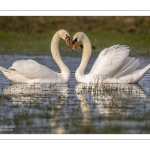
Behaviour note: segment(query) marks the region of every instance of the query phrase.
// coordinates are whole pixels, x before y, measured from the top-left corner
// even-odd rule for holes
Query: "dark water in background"
[[[9,134],[39,133],[43,134],[64,133],[82,134],[83,133],[99,134],[112,133],[146,133],[150,134],[150,71],[143,77],[139,84],[113,85],[98,85],[100,86],[92,85],[88,86],[85,84],[77,84],[75,79],[74,74],[80,62],[81,58],[69,57],[63,57],[63,61],[71,69],[71,78],[69,84],[46,84],[29,86],[24,84],[12,84],[0,71],[0,134]],[[58,67],[51,57],[45,56],[0,56],[0,66],[7,68],[9,68],[14,61],[20,59],[33,59],[55,71],[60,72]],[[139,57],[141,64],[140,69],[150,64],[150,59]],[[95,59],[91,58],[86,69],[86,74],[89,71]]]

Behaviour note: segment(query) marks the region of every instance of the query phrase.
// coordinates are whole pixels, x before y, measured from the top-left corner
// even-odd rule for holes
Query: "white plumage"
[[[91,50],[91,45],[90,41],[86,35],[82,32],[77,32],[73,37],[73,44],[75,43],[74,40],[78,42],[82,41],[83,47],[83,53],[81,62],[78,68],[75,73],[76,80],[79,82],[90,83],[136,83],[147,73],[150,68],[150,64],[144,68],[142,69],[137,69],[140,65],[140,64],[139,60],[134,58],[135,57],[129,57],[129,53],[130,49],[127,46],[123,45],[115,45],[108,48],[106,48],[102,51],[101,52],[98,57],[95,61],[93,66],[90,71],[89,74],[84,75],[84,72],[91,54],[92,48]],[[75,46],[76,45],[73,45],[73,50]]]
[[[9,69],[10,70],[14,70],[27,78],[32,79],[43,79],[52,78],[57,74],[49,68],[43,65],[42,65],[35,61],[30,59],[27,60],[19,60],[15,61]]]
[[[30,59],[26,60],[19,60],[15,61],[9,69],[6,69],[2,67],[0,67],[0,69],[7,78],[13,82],[22,83],[68,83],[70,78],[70,71],[68,67],[64,64],[60,56],[58,46],[60,38],[64,39],[65,40],[67,35],[67,37],[69,37],[69,33],[65,30],[63,29],[58,31],[54,34],[54,35],[52,39],[51,46],[51,50],[53,58],[58,65],[61,71],[61,73],[58,73],[45,66],[42,65],[35,61]]]

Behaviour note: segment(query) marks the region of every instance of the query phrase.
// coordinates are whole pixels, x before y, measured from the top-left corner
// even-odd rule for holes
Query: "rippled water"
[[[41,133],[45,134],[64,133],[82,134],[83,133],[102,134],[109,133],[150,133],[149,125],[150,127],[150,71],[146,74],[138,84],[118,84],[92,85],[82,84],[76,83],[74,76],[75,71],[80,62],[81,58],[69,57],[63,57],[63,62],[71,69],[71,78],[69,84],[36,84],[31,86],[24,84],[12,84],[0,71],[0,134],[12,134],[17,133],[21,134],[28,133]],[[8,69],[14,61],[20,59],[33,59],[44,65],[48,66],[55,71],[60,71],[58,67],[51,57],[45,56],[0,56],[0,65]],[[150,64],[150,59],[139,57],[141,64],[140,68],[142,68],[148,64]],[[87,74],[95,59],[91,58],[87,67],[86,72]]]

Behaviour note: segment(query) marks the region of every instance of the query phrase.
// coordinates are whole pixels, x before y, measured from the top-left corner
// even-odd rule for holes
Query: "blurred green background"
[[[67,30],[70,34],[71,40],[74,34],[79,31],[85,32],[91,41],[92,45],[93,45],[97,48],[93,50],[92,55],[94,56],[98,55],[100,51],[107,47],[111,46],[115,44],[119,44],[128,45],[130,48],[130,55],[135,56],[150,56],[150,16],[138,16],[134,17],[130,16],[32,16],[0,16],[0,54],[8,54],[31,55],[50,55],[50,44],[52,37],[56,31],[63,28]],[[68,56],[74,56],[82,53],[82,48],[78,47],[77,51],[74,54],[71,50],[71,41],[70,43],[70,48],[67,48],[64,41],[61,40],[60,47],[61,55]]]

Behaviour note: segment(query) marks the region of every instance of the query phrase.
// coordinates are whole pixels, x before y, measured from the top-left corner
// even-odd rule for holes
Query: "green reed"
[[[55,32],[56,31],[49,31],[48,29],[48,31],[40,33],[32,33],[28,34],[21,32],[16,32],[4,31],[0,32],[0,55],[10,54],[11,55],[15,54],[22,55],[51,55],[50,48],[50,44],[52,37]],[[92,50],[92,55],[93,57],[97,56],[104,48],[109,47],[116,44],[121,44],[129,46],[130,50],[130,55],[133,56],[150,56],[150,44],[149,40],[150,38],[150,34],[144,33],[128,33],[110,32],[106,31],[104,32],[94,33],[90,31],[86,31],[88,32],[85,32],[91,41],[92,45],[93,45],[97,48]],[[81,57],[83,49],[79,46],[81,44],[78,44],[77,50],[73,52],[72,53],[71,47],[71,43],[70,41],[70,46],[68,49],[63,40],[61,40],[60,43],[60,52],[62,56],[64,56]],[[74,32],[69,33],[71,34],[71,40],[74,33]]]

